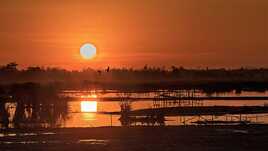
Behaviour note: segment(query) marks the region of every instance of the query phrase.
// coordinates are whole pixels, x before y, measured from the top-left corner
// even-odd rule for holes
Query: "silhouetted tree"
[[[10,62],[12,63],[8,63],[7,65],[1,67],[0,70],[6,72],[10,72],[17,71],[17,66],[19,65],[15,62]]]

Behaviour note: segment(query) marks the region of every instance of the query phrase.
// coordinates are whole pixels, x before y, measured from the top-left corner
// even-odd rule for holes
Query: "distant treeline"
[[[268,87],[268,68],[249,69],[247,68],[233,69],[227,69],[223,68],[217,69],[188,69],[181,67],[172,66],[168,68],[151,67],[146,65],[142,68],[138,69],[128,68],[112,68],[108,67],[102,70],[96,70],[88,68],[81,71],[69,71],[64,69],[56,68],[30,67],[20,70],[17,68],[18,64],[14,63],[10,63],[0,67],[0,85],[7,85],[17,83],[25,83],[29,82],[45,84],[51,84],[63,89],[88,89],[92,88],[99,89],[118,89],[131,90],[136,89],[140,90],[153,89],[190,89],[194,88],[201,89],[208,91],[236,90],[238,91],[246,90],[265,91]]]

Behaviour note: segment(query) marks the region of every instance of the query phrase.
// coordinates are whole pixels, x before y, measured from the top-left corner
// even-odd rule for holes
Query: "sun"
[[[84,44],[80,47],[80,54],[83,58],[88,60],[94,58],[96,55],[97,51],[96,47],[92,44],[88,43]]]

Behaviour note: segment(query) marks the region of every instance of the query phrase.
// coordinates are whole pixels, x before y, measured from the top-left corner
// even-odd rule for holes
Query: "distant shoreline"
[[[10,63],[0,67],[0,85],[4,86],[18,84],[33,83],[51,86],[61,90],[68,89],[82,89],[87,90],[91,89],[116,90],[154,90],[165,89],[169,90],[182,89],[200,89],[206,92],[229,91],[234,90],[238,93],[241,91],[258,91],[262,92],[268,90],[268,68],[257,68],[249,69],[245,68],[233,69],[227,69],[223,68],[215,69],[189,69],[181,67],[172,66],[168,68],[160,67],[152,67],[145,65],[144,68],[137,69],[129,68],[109,68],[100,70],[88,69],[80,71],[70,71],[58,68],[31,67],[21,70],[17,68],[18,64],[14,63]]]
[[[46,128],[14,128],[4,129],[0,129],[0,133],[5,132],[5,133],[28,132],[44,132],[48,131],[55,132],[69,132],[75,130],[79,131],[83,131],[92,130],[92,132],[96,131],[97,130],[116,130],[120,131],[137,130],[153,130],[151,129],[159,130],[161,129],[166,130],[185,129],[229,129],[227,128],[234,129],[249,129],[247,130],[254,129],[266,129],[268,134],[268,124],[255,124],[241,125],[237,124],[239,125],[184,125],[170,126],[172,125],[166,126],[111,126],[91,127],[70,127]]]
[[[166,82],[144,83],[132,83],[127,84],[127,83],[123,84],[117,83],[100,83],[96,84],[92,83],[87,83],[86,86],[82,86],[79,84],[69,85],[67,80],[66,83],[62,82],[43,83],[33,82],[21,82],[0,84],[0,92],[13,87],[27,87],[31,86],[48,88],[52,88],[55,90],[62,91],[75,90],[80,91],[99,90],[104,92],[115,91],[128,93],[129,92],[137,92],[144,93],[152,91],[157,91],[166,90],[170,91],[177,90],[200,90],[204,93],[227,92],[235,91],[235,93],[239,94],[243,91],[262,92],[268,91],[268,82],[241,82],[237,81],[229,82],[191,82],[183,81]]]

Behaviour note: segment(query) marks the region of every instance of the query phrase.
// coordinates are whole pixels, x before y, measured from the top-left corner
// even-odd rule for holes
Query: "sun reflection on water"
[[[96,114],[94,113],[84,113],[82,114],[83,120],[87,121],[91,121],[96,120]]]
[[[88,98],[97,98],[97,95],[95,94],[91,94],[87,95],[83,95],[79,96],[83,99]]]
[[[97,101],[81,101],[80,106],[81,104],[81,110],[83,119],[86,121],[91,121],[96,119],[97,105]]]
[[[93,113],[97,112],[97,101],[81,101],[81,112],[88,113]]]

